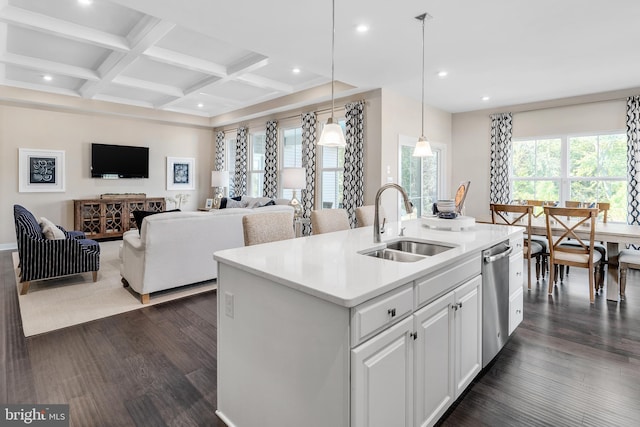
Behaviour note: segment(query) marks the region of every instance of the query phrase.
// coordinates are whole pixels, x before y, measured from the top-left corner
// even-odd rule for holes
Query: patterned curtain
[[[277,153],[278,149],[277,144],[278,129],[277,122],[276,120],[266,122],[265,160],[265,167],[263,193],[264,197],[274,198],[277,197]]]
[[[303,114],[302,119],[302,164],[306,171],[306,188],[301,190],[301,203],[303,211],[302,218],[309,218],[314,207],[315,193],[316,150],[317,128],[317,118],[314,112]],[[310,224],[303,224],[303,235],[309,235],[311,232]]]
[[[215,162],[215,170],[220,171],[224,170],[225,164],[225,146],[224,142],[225,134],[222,130],[216,133],[216,140],[215,144],[216,149]]]
[[[510,163],[512,147],[512,113],[503,113],[491,115],[491,129],[490,176],[490,203],[504,204],[509,203],[510,199],[509,167]]]
[[[628,215],[627,220],[628,224],[640,224],[640,206],[639,194],[640,172],[640,96],[632,96],[627,99],[627,143],[628,147],[627,151],[628,171],[628,197],[627,203]]]
[[[355,209],[363,204],[364,199],[363,180],[364,165],[363,156],[364,134],[364,101],[358,101],[346,105],[346,141],[344,167],[343,182],[343,208],[347,210],[352,228],[356,226]]]
[[[238,128],[237,132],[236,145],[235,173],[234,178],[234,196],[239,196],[246,195],[247,191],[247,146],[248,128],[244,126]]]

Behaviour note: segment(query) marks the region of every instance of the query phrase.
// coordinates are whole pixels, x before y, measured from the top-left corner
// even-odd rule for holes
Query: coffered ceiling
[[[92,0],[87,6],[76,0],[0,0],[0,84],[93,99],[208,117],[213,117],[331,82],[331,1],[279,0]],[[336,79],[361,91],[382,87],[420,100],[422,27],[414,17],[426,11],[434,17],[426,25],[426,103],[450,112],[464,111],[640,87],[640,55],[635,54],[640,37],[637,22],[640,11],[640,2],[633,0],[586,1],[580,0],[548,0],[526,1],[500,0],[405,0],[391,3],[383,0],[336,0],[336,36],[335,67]],[[355,31],[360,24],[368,25],[368,33]],[[308,103],[328,100],[328,92]],[[437,75],[442,71],[449,73],[445,78]]]

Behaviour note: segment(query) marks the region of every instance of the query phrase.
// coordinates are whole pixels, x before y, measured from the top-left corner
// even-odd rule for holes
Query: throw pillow
[[[163,211],[165,212],[161,211],[160,212],[156,211],[147,211],[137,210],[133,212],[134,219],[138,230],[140,232],[144,218],[148,216],[160,213],[169,212],[180,212],[180,209],[173,209],[175,210]]]
[[[275,202],[274,200],[270,200],[270,201],[266,203],[259,206],[258,207],[272,206],[277,204]]]
[[[245,201],[241,200],[235,200],[235,198],[233,198],[227,200],[226,208],[243,208],[247,207],[247,203]]]
[[[59,229],[56,225],[45,217],[40,217],[40,225],[43,233],[46,239],[51,240],[66,239],[66,236],[63,231]]]
[[[263,206],[271,200],[270,198],[266,197],[256,197],[244,196],[242,200],[246,203],[246,207],[253,209],[258,207]]]
[[[227,204],[228,200],[240,201],[242,197],[240,196],[236,197],[230,198],[222,198],[221,200],[219,209],[223,209],[227,207]]]

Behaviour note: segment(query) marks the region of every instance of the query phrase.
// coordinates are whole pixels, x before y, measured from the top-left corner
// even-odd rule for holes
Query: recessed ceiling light
[[[199,103],[196,105],[200,108],[203,108],[204,106],[204,104],[203,103]]]
[[[46,81],[52,81],[53,79],[54,78],[50,75],[43,75],[43,79]]]
[[[490,99],[490,97],[488,96],[483,96],[482,99],[482,101],[489,101]]]
[[[91,5],[93,2],[93,0],[78,0],[78,2],[80,5],[87,6]]]
[[[369,27],[368,26],[364,24],[361,24],[357,26],[356,29],[357,32],[364,33],[368,31],[369,29]]]
[[[295,74],[299,74],[301,71],[301,69],[297,67],[296,67],[292,69],[292,72]]]
[[[448,72],[444,70],[437,72],[438,77],[443,78],[447,76],[448,74]]]

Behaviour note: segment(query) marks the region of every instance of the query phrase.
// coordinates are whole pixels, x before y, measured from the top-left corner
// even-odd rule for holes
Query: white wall
[[[465,205],[465,214],[484,220],[489,220],[490,144],[490,115],[496,112],[507,112],[512,111],[509,106],[496,111],[486,110],[466,113],[454,114],[452,119],[453,157],[452,182],[470,180],[471,184]],[[626,99],[615,99],[598,102],[585,102],[580,104],[547,108],[540,107],[536,110],[513,113],[513,138],[520,138],[538,136],[550,136],[562,134],[618,130],[626,130]]]
[[[383,88],[382,94],[381,137],[381,163],[379,168],[382,172],[379,185],[386,183],[390,177],[397,184],[399,175],[398,171],[399,163],[399,135],[419,137],[421,133],[421,115],[422,111],[420,102],[406,97],[389,90]],[[447,145],[447,152],[451,153],[452,129],[452,114],[429,106],[425,106],[425,135],[429,141],[442,143]],[[388,189],[383,196],[383,204],[385,211],[392,221],[398,220],[390,214],[396,212],[395,204],[398,193]],[[447,159],[447,170],[451,170],[451,159]],[[446,187],[451,188],[451,180]]]
[[[193,210],[204,205],[205,199],[211,196],[210,178],[213,162],[213,133],[209,128],[187,124],[183,125],[155,120],[122,117],[88,112],[9,105],[0,105],[0,158],[2,165],[0,172],[0,249],[14,245],[16,240],[13,216],[13,204],[21,204],[33,212],[36,217],[44,216],[68,229],[73,229],[73,199],[95,198],[104,193],[146,193],[148,197],[168,197],[184,191],[166,191],[166,157],[196,157],[196,190],[187,192],[191,194],[188,204],[182,209]],[[126,145],[148,146],[150,157],[150,179],[130,179],[108,180],[90,178],[90,142]],[[61,193],[19,193],[18,188],[18,148],[65,150],[65,165],[66,191]]]

